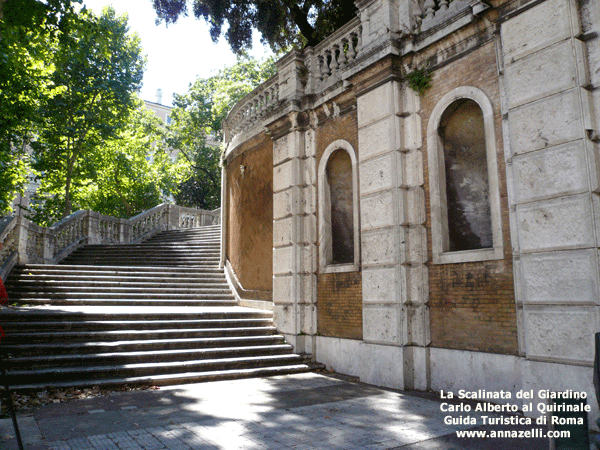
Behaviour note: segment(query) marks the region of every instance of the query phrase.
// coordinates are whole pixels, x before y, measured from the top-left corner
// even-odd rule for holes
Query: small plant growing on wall
[[[432,75],[430,70],[425,67],[421,67],[423,68],[416,69],[406,75],[406,77],[409,87],[420,95],[422,95],[431,85]]]

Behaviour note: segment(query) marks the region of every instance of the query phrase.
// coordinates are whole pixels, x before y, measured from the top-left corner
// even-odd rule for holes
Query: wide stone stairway
[[[141,384],[162,385],[303,372],[311,370],[302,357],[292,353],[292,348],[275,329],[271,312],[237,306],[219,264],[220,226],[204,226],[195,229],[165,231],[140,244],[84,246],[57,265],[28,265],[15,267],[6,283],[10,301],[16,305],[0,310],[0,322],[5,333],[1,346],[4,351],[10,384],[17,389],[98,385]]]

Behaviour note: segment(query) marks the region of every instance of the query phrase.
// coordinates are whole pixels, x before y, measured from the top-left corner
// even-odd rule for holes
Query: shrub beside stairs
[[[0,310],[0,320],[6,336],[0,344],[4,351],[10,385],[15,389],[134,384],[163,385],[305,372],[311,370],[306,360],[292,352],[292,348],[275,329],[271,312],[237,306],[219,264],[220,226],[203,226],[194,229],[163,231],[141,244],[85,245],[55,266],[30,264],[14,268],[6,284],[10,300],[18,305]]]

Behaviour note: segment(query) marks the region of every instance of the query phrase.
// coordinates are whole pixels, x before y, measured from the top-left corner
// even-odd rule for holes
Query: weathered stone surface
[[[522,255],[520,263],[522,286],[522,293],[521,300],[525,303],[578,303],[583,302],[591,304],[599,304],[599,296],[597,251],[591,250],[566,251],[529,255]]]
[[[358,138],[359,136],[359,158],[361,162],[371,158],[388,152],[396,149],[394,129],[394,117],[388,117],[384,119],[359,129]]]
[[[513,163],[514,189],[516,202],[520,203],[534,201],[561,195],[566,195],[585,192],[589,189],[587,172],[590,168],[587,163],[586,152],[583,141],[577,141],[548,149],[515,156]]]
[[[518,60],[514,63],[505,66],[505,76],[509,102],[509,107],[512,108],[576,86],[576,63],[572,43],[568,41],[564,41]]]
[[[293,211],[297,209],[297,195],[295,195],[296,188],[291,188],[284,191],[273,194],[273,220],[281,219],[287,217],[291,215]]]
[[[396,186],[398,176],[394,153],[389,153],[380,157],[360,163],[360,189],[361,195],[364,195],[392,188]]]
[[[520,389],[519,365],[517,356],[434,348],[430,348],[431,372],[431,389],[437,391],[452,392],[456,395],[459,390],[475,391],[482,389],[489,391],[507,391],[513,393],[513,398],[508,400],[497,399],[499,403],[521,404],[515,397],[516,392]],[[494,370],[490,370],[492,366]]]
[[[393,88],[391,83],[387,83],[363,95],[357,99],[358,111],[358,121],[359,127],[363,127],[383,118],[393,114]]]
[[[400,302],[402,297],[401,292],[403,288],[401,279],[398,273],[398,269],[394,267],[387,267],[383,268],[365,268],[362,273],[363,299],[363,303],[391,303]]]
[[[273,248],[273,271],[274,275],[285,274],[289,274],[294,273],[294,257],[293,259],[294,252],[294,248],[290,246],[289,247]]]
[[[280,164],[288,159],[292,158],[296,152],[291,144],[293,142],[290,138],[290,134],[286,134],[273,142],[273,163],[275,166]]]
[[[571,21],[569,13],[569,0],[548,0],[537,5],[502,24],[502,41],[505,60],[509,62],[516,60],[540,49],[567,38],[571,36]]]
[[[404,254],[405,243],[404,232],[401,228],[397,227],[367,232],[363,232],[362,237],[362,257],[363,265],[371,265],[394,264],[401,262]]]
[[[598,308],[594,307],[545,307],[525,310],[524,318],[526,333],[526,346],[527,356],[555,361],[592,362],[594,358],[593,336],[598,326]]]
[[[327,369],[353,376],[360,376],[362,365],[361,358],[356,355],[360,355],[361,345],[362,345],[360,340],[343,339],[331,337],[317,336],[317,347],[316,356],[318,361],[326,365]]]
[[[289,217],[281,220],[275,220],[273,223],[273,246],[276,247],[288,246],[292,244],[292,233],[293,219]]]
[[[525,392],[533,390],[534,394],[534,399],[537,399],[540,391],[564,392],[569,390],[577,392],[586,392],[588,400],[586,403],[592,407],[588,417],[598,417],[598,407],[595,397],[595,392],[593,384],[593,369],[590,365],[589,367],[575,365],[557,364],[524,359],[519,361],[522,388]],[[541,415],[538,410],[534,410],[531,416],[537,416]],[[545,402],[548,400],[540,399],[540,402]],[[590,427],[594,426],[590,422]]]
[[[401,319],[400,315],[401,311],[399,305],[365,305],[363,312],[363,340],[367,342],[393,344],[400,344],[402,334]]]
[[[398,389],[402,389],[404,385],[404,376],[403,367],[404,365],[403,348],[394,346],[384,345],[377,345],[370,343],[363,343],[361,350],[361,369],[360,380],[366,383]]]
[[[273,279],[273,301],[275,304],[292,303],[294,302],[294,298],[292,294],[293,280],[293,275],[285,275],[283,276],[275,276]]]
[[[583,138],[583,124],[581,114],[581,103],[578,89],[572,89],[563,93],[531,103],[515,109],[509,113],[510,125],[510,138],[513,154],[520,154]]]
[[[275,303],[273,307],[274,323],[278,330],[282,333],[291,334],[297,334],[296,319],[296,306],[292,304],[279,304]]]
[[[291,185],[297,184],[298,172],[298,167],[297,160],[290,160],[279,165],[274,167],[273,172],[273,191],[278,192],[287,189]]]
[[[520,247],[522,252],[578,247],[594,247],[594,236],[592,206],[589,195],[584,194],[571,197],[554,199],[549,201],[517,206],[518,225]]]
[[[398,220],[396,216],[396,212],[398,208],[398,191],[389,191],[381,192],[366,197],[362,197],[360,202],[361,226],[363,230],[369,230],[389,226],[396,224]]]

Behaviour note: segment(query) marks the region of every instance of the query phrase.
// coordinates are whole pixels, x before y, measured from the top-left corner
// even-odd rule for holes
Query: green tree
[[[42,100],[38,111],[42,123],[33,145],[34,168],[41,172],[41,185],[34,206],[34,220],[43,223],[50,223],[67,215],[80,206],[73,201],[76,196],[94,177],[96,155],[106,140],[114,139],[128,123],[129,117],[136,104],[135,92],[141,85],[145,61],[137,35],[129,33],[126,16],[117,16],[112,8],[105,8],[99,17],[86,10],[81,11],[59,43],[53,57],[55,68],[50,77],[54,90],[54,94]]]
[[[244,96],[275,73],[275,69],[272,59],[261,62],[248,57],[241,57],[234,66],[223,68],[211,77],[195,80],[186,94],[173,96],[175,107],[171,113],[171,124],[168,128],[168,145],[180,151],[180,159],[187,163],[189,170],[186,178],[179,186],[178,192],[175,196],[177,203],[185,206],[212,209],[218,207],[220,202],[220,170],[219,166],[221,151],[213,145],[207,145],[207,139],[222,140],[222,123],[231,108]]]
[[[81,187],[77,197],[78,203],[82,208],[96,211],[109,215],[126,218],[133,216],[160,203],[165,196],[174,192],[187,168],[172,163],[164,143],[166,130],[161,121],[154,113],[145,109],[143,103],[139,100],[137,109],[131,114],[129,124],[116,138],[109,140],[94,154],[93,167],[90,174],[91,178],[89,183]]]
[[[224,34],[233,51],[239,53],[252,46],[252,30],[256,29],[261,33],[263,42],[269,44],[274,51],[278,52],[292,45],[314,46],[338,28],[353,18],[357,12],[353,0],[281,0],[275,1],[255,0],[152,0],[159,21],[164,20],[167,24],[176,22],[179,17],[187,15],[189,3],[195,17],[204,19],[210,26],[211,38],[216,42],[220,36]]]
[[[15,193],[22,190],[29,170],[27,146],[34,134],[40,102],[53,94],[54,90],[50,78],[53,68],[53,53],[58,43],[59,36],[67,31],[70,22],[75,16],[71,0],[5,0],[0,2],[0,205],[0,214],[10,212]]]

